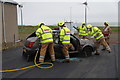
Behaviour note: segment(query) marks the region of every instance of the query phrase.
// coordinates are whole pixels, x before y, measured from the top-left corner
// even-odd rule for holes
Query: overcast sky
[[[44,22],[49,25],[57,24],[60,20],[68,21],[72,20],[74,22],[80,23],[84,21],[84,7],[85,7],[82,3],[86,0],[29,0],[29,3],[28,0],[13,0],[20,3],[24,6],[23,9],[23,14],[24,24],[27,25],[36,25],[40,22]],[[88,6],[87,10],[88,10],[87,18],[87,22],[90,23],[97,22],[101,24],[102,25],[104,21],[113,22],[118,22],[118,1],[120,0],[88,0]],[[18,22],[20,25],[20,11],[18,8]],[[113,23],[116,24],[118,23]],[[113,24],[112,22],[111,24]]]
[[[22,2],[82,2],[87,1],[85,0],[15,0],[13,1]],[[89,2],[118,2],[120,0],[87,0]]]

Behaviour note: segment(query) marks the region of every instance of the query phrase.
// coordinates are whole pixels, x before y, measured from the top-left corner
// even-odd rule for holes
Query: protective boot
[[[97,50],[95,54],[96,55],[100,55],[100,54]]]
[[[111,50],[109,46],[105,49],[110,53],[111,53]]]
[[[111,49],[106,50],[110,53],[111,53]]]
[[[70,60],[68,59],[66,59],[62,62],[65,63],[70,63]]]
[[[63,63],[70,63],[70,60],[69,57],[70,59],[69,55],[67,56],[65,56],[65,61],[64,59]]]

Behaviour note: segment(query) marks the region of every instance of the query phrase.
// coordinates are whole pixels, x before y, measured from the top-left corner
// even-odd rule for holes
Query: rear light
[[[35,42],[32,42],[28,43],[27,47],[32,47],[33,46]]]

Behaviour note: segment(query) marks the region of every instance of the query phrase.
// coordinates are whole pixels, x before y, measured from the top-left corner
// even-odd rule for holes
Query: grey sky
[[[13,1],[22,2],[83,2],[87,0],[15,0]],[[120,0],[88,0],[86,1],[93,2],[118,2]]]
[[[22,2],[23,6],[24,6],[23,8],[23,12],[24,24],[29,25],[35,25],[42,21],[43,22],[44,22],[49,25],[57,24],[60,20],[69,21],[70,21],[70,7],[71,9],[71,19],[73,22],[82,23],[80,22],[84,21],[84,5],[80,4],[86,0],[82,0],[81,2],[78,2],[78,0],[76,0],[72,2],[67,2],[67,0],[66,0],[63,2],[55,2],[53,1],[55,0],[51,0],[54,2],[46,2],[48,1],[46,0],[43,2],[42,1],[36,2],[31,2],[33,1],[26,2]],[[104,21],[113,22],[118,22],[118,3],[117,1],[119,0],[108,0],[110,1],[106,0],[95,0],[97,1],[93,0],[88,0],[88,23],[97,22],[98,22],[102,25]],[[20,23],[20,18],[19,17],[18,21],[19,25]],[[19,16],[20,17],[20,14],[18,14],[18,18]],[[19,9],[18,12],[19,13],[20,13]],[[22,0],[24,1],[26,0]]]

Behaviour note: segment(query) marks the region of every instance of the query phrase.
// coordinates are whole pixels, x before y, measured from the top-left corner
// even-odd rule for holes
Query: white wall
[[[1,71],[2,69],[2,7],[1,6],[2,6],[0,1],[0,69]],[[0,80],[1,80],[2,77],[2,73],[0,73]]]
[[[0,2],[0,51],[2,48],[2,4]]]

